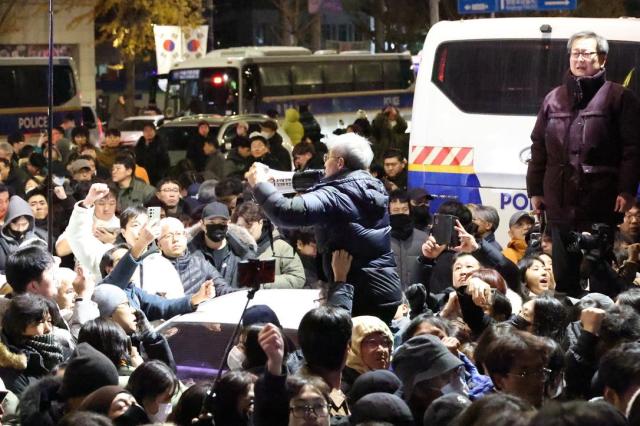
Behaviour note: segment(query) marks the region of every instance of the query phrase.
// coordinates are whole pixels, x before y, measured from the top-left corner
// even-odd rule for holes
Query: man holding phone
[[[328,144],[329,151],[325,158],[325,178],[300,196],[286,199],[269,181],[268,171],[254,165],[247,173],[246,177],[257,201],[273,224],[285,227],[315,226],[318,251],[323,256],[323,266],[327,277],[332,277],[331,262],[333,251],[345,250],[354,257],[346,282],[354,286],[353,316],[373,315],[390,324],[401,301],[402,292],[391,247],[388,205],[388,197],[382,183],[371,175],[367,170],[374,156],[368,140],[354,133],[348,133],[331,139]]]

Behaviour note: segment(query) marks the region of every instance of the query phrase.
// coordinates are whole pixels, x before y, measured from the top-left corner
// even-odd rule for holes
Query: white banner
[[[168,73],[172,66],[176,63],[182,60],[182,32],[180,26],[172,26],[154,25],[154,32],[156,49],[157,69],[158,74],[163,74]]]
[[[192,29],[185,27],[182,28],[182,60],[196,59],[203,57],[207,51],[208,25],[203,25]]]

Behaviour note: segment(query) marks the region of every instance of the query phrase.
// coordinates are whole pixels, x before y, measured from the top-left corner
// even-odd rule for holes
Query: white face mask
[[[149,414],[150,420],[154,423],[164,423],[172,410],[172,403],[159,403],[158,406],[158,411],[154,414]]]
[[[243,368],[243,364],[246,359],[245,353],[237,346],[233,346],[227,358],[227,363],[228,367],[232,370],[239,370]]]
[[[456,375],[446,384],[440,389],[441,393],[445,395],[453,393],[465,396],[468,395],[468,388],[461,375]]]

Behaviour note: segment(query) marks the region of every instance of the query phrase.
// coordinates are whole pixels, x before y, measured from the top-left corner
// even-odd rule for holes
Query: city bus
[[[409,120],[413,98],[414,78],[410,54],[371,54],[367,52],[318,52],[314,54],[308,49],[300,47],[281,47],[271,46],[221,49],[210,52],[205,57],[180,63],[169,72],[164,113],[168,118],[199,113],[225,115],[264,113],[274,109],[282,118],[286,109],[306,104],[319,123],[325,135],[353,122],[359,109],[365,110],[370,121],[386,105],[395,105],[405,119]]]
[[[0,58],[0,137],[19,131],[32,138],[38,136],[48,128],[48,57],[42,57],[12,58]],[[56,57],[53,61],[54,68],[53,73],[53,126],[61,124],[65,116],[72,115],[78,124],[82,122],[82,107],[78,80],[75,65],[73,59],[69,57]]]
[[[431,203],[434,210],[444,200],[453,198],[465,203],[479,203],[496,207],[499,211],[501,220],[498,236],[504,243],[509,218],[514,212],[531,209],[525,182],[527,163],[530,158],[531,133],[544,96],[553,88],[561,84],[569,68],[567,42],[572,34],[582,31],[593,31],[608,39],[610,47],[606,68],[607,79],[623,84],[640,95],[640,20],[631,18],[611,19],[581,18],[498,18],[439,22],[428,31],[422,54],[422,60],[418,74],[412,114],[413,120],[410,142],[409,165],[409,187],[424,187],[437,198]]]

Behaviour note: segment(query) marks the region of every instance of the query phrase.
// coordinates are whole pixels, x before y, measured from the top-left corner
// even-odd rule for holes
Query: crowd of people
[[[431,227],[431,195],[422,188],[407,188],[407,126],[396,108],[388,106],[370,122],[361,111],[352,125],[325,139],[307,107],[287,110],[282,128],[273,120],[262,123],[260,132],[250,133],[247,123],[238,124],[230,152],[223,152],[203,120],[181,163],[171,165],[166,144],[148,124],[134,149],[122,148],[118,129],[110,129],[102,147],[91,144],[87,130],[65,120],[65,126],[54,130],[52,140],[29,145],[19,133],[0,145],[0,271],[6,279],[0,300],[0,390],[2,421],[25,425],[79,425],[210,424],[236,426],[414,425],[435,426],[640,425],[640,205],[623,193],[607,213],[607,223],[589,223],[591,235],[565,222],[559,229],[552,210],[550,227],[538,216],[519,210],[503,225],[495,207],[449,200],[439,203],[435,213],[454,217],[455,241],[439,242]],[[272,307],[254,304],[246,311],[219,382],[181,382],[168,338],[151,325],[198,309],[207,300],[240,290],[238,266],[247,259],[275,259],[275,278],[260,289],[320,289],[319,306],[303,315],[295,337],[286,333]],[[325,177],[306,191],[291,196],[280,193],[270,179],[269,170],[254,163],[260,162],[275,170],[300,171],[322,168]],[[573,38],[568,45],[576,84],[590,85],[592,75],[578,76],[588,59],[593,66],[606,51],[590,33]],[[538,211],[551,199],[551,188],[536,186],[545,164],[539,151],[531,164],[530,194]],[[508,228],[509,240],[503,247],[495,236],[500,227]],[[294,145],[291,154],[283,145],[279,131],[286,132]],[[621,188],[638,187],[636,173]],[[160,219],[150,217],[148,208],[160,209]],[[53,236],[53,256],[44,241]],[[50,167],[45,159],[50,149],[54,160]]]

